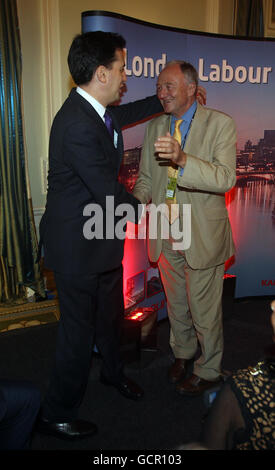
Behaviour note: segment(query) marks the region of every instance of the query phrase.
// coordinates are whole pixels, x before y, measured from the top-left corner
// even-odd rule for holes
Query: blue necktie
[[[111,137],[113,141],[114,135],[114,131],[113,126],[112,119],[110,115],[107,111],[105,111],[104,118],[106,126],[111,136]]]

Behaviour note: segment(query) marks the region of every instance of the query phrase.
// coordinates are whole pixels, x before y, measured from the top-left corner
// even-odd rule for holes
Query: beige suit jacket
[[[191,245],[185,252],[186,259],[190,267],[194,269],[204,269],[222,264],[234,254],[234,246],[231,229],[225,202],[225,193],[235,185],[236,177],[236,134],[235,125],[231,117],[221,112],[198,105],[186,142],[184,150],[188,156],[182,177],[178,172],[176,196],[178,204],[191,204]],[[171,117],[167,115],[162,115],[150,121],[146,129],[145,138],[142,153],[139,175],[133,194],[144,204],[151,202],[156,205],[165,203],[167,180],[167,167],[156,158],[154,146],[157,137],[165,135],[169,131]],[[155,263],[159,258],[162,248],[162,242],[159,225],[157,239],[149,239],[149,259]]]

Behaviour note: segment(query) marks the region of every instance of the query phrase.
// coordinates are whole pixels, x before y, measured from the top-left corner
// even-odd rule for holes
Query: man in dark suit
[[[136,400],[142,398],[143,392],[139,386],[124,375],[119,348],[121,328],[124,313],[122,264],[124,240],[116,236],[108,236],[107,229],[123,217],[114,216],[107,203],[106,196],[111,197],[114,210],[121,204],[127,204],[134,209],[134,221],[138,222],[141,205],[135,197],[127,192],[117,179],[123,152],[122,128],[161,111],[162,107],[156,96],[125,105],[108,107],[118,100],[126,80],[124,54],[125,41],[120,35],[98,31],[79,35],[74,40],[69,51],[68,62],[71,74],[77,86],[71,93],[55,117],[51,130],[49,150],[49,172],[46,210],[40,224],[40,240],[44,247],[44,262],[46,267],[54,271],[61,315],[59,324],[55,364],[49,387],[42,408],[38,426],[38,431],[66,438],[76,438],[95,434],[97,425],[78,418],[78,410],[85,392],[90,366],[91,356],[95,342],[102,357],[101,381],[105,384],[114,386],[125,397]],[[99,231],[98,237],[87,236],[84,229],[86,208],[93,203],[102,209],[104,222]],[[111,135],[104,121],[106,107],[112,119],[113,131]]]

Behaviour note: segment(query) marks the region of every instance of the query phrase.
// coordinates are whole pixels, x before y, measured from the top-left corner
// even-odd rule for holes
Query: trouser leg
[[[0,380],[1,406],[5,408],[4,414],[0,420],[0,450],[16,450],[25,449],[29,447],[31,435],[34,423],[38,413],[40,405],[40,391],[31,383],[23,381]]]
[[[56,352],[54,368],[49,387],[45,400],[43,408],[43,414],[47,419],[55,421],[70,421],[77,417],[78,410],[85,392],[89,374],[91,357],[94,343],[96,316],[97,299],[98,277],[96,274],[88,276],[72,276],[55,273],[55,279],[58,293],[60,313],[56,347]]]
[[[186,263],[185,258],[181,252],[172,249],[171,243],[167,240],[163,240],[163,247],[159,262],[159,269],[167,300],[167,307],[170,326],[170,345],[175,357],[178,358],[189,359],[193,358],[196,352],[198,343],[189,307],[186,286],[185,269]]]
[[[215,267],[202,270],[194,270],[187,263],[183,252],[172,249],[171,240],[163,240],[163,247],[159,263],[159,267],[166,295],[169,319],[171,327],[170,344],[176,358],[194,358],[199,341],[201,348],[201,355],[194,365],[194,373],[207,380],[214,380],[220,375],[223,350],[222,298],[224,265],[220,265]]]
[[[202,270],[194,270],[187,266],[186,272],[187,288],[190,309],[192,316],[194,325],[201,348],[201,355],[194,365],[194,373],[199,376],[207,380],[214,380],[218,378],[221,372],[221,364],[223,353],[223,329],[222,306],[224,264],[218,266]]]
[[[109,272],[103,273],[99,276],[98,293],[98,304],[96,316],[96,345],[102,357],[102,375],[111,382],[120,381],[123,371],[123,364],[120,352],[120,346],[124,314],[123,281],[123,267],[122,266]]]

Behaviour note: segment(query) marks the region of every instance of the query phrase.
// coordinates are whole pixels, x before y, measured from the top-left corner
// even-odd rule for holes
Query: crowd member
[[[210,450],[275,450],[275,301],[271,304],[272,312],[271,321],[273,329],[273,344],[267,348],[264,358],[255,365],[238,371],[228,378],[220,391],[211,408],[205,423],[202,435],[202,445],[204,445]]]
[[[129,204],[135,211],[134,221],[138,222],[141,203],[118,182],[118,175],[123,153],[122,128],[162,111],[162,106],[156,96],[119,106],[109,106],[119,100],[126,81],[124,57],[125,40],[120,35],[99,31],[80,34],[73,40],[68,57],[69,70],[76,85],[54,119],[50,135],[48,191],[46,209],[40,224],[40,243],[44,248],[44,266],[54,271],[61,316],[59,322],[55,364],[50,383],[41,411],[37,429],[41,432],[64,438],[73,439],[93,435],[97,430],[97,425],[79,418],[78,413],[86,389],[92,351],[95,343],[102,357],[101,383],[115,387],[126,398],[138,400],[143,396],[143,390],[124,374],[120,350],[121,327],[124,314],[123,293],[123,275],[122,264],[124,240],[113,232],[113,237],[108,235],[108,227],[115,225],[122,217],[113,217],[118,205]],[[89,216],[89,204],[99,205],[106,225],[99,227],[99,236],[92,237],[84,231],[86,208]],[[109,210],[106,197],[112,198],[113,211]]]
[[[225,114],[202,106],[196,102],[196,92],[198,84],[198,73],[192,65],[183,61],[173,61],[165,66],[158,77],[157,86],[157,94],[166,113],[150,121],[147,127],[142,153],[139,176],[133,194],[144,204],[151,202],[156,208],[164,205],[168,208],[167,215],[170,224],[168,236],[164,237],[162,230],[165,220],[164,216],[157,226],[157,236],[149,238],[149,259],[158,264],[167,300],[168,314],[171,327],[170,344],[176,360],[169,371],[169,380],[176,384],[177,392],[186,395],[197,396],[220,382],[223,349],[222,302],[224,262],[234,254],[234,246],[231,229],[225,202],[225,193],[234,186],[236,178],[236,133],[234,121]],[[191,245],[178,248],[179,241],[178,236],[187,228],[181,208],[185,205],[191,206]],[[189,377],[186,376],[189,360],[194,362],[193,374]],[[200,357],[193,361],[198,349],[198,341],[201,351]]]
[[[44,401],[38,428],[42,432],[72,439],[95,434],[97,425],[78,418],[78,411],[86,388],[92,351],[95,342],[103,360],[101,380],[104,384],[114,386],[125,397],[137,400],[142,397],[143,391],[138,385],[124,375],[119,346],[123,314],[123,278],[122,274],[123,240],[115,237],[101,236],[90,239],[84,232],[84,214],[86,206],[91,203],[98,204],[104,212],[107,224],[110,217],[112,225],[118,220],[106,207],[106,196],[113,197],[114,211],[118,205],[127,203],[135,209],[135,223],[139,218],[139,201],[125,190],[117,178],[123,152],[122,127],[137,121],[162,109],[156,97],[108,109],[109,105],[119,100],[126,81],[124,54],[125,40],[120,35],[98,31],[79,35],[73,40],[68,57],[69,69],[77,88],[73,88],[69,96],[55,117],[51,130],[49,149],[49,172],[46,210],[40,224],[40,239],[44,249],[44,265],[54,271],[61,315],[59,323],[55,365],[49,388]],[[111,129],[107,120],[111,121]]]

